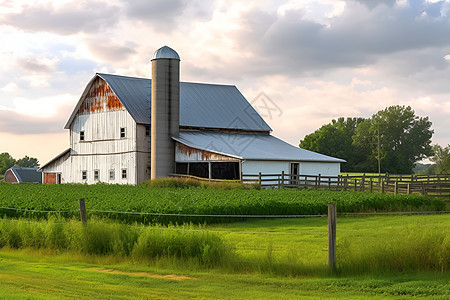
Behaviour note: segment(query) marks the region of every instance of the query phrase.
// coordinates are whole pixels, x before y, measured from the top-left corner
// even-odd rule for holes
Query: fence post
[[[394,184],[394,195],[397,195],[398,191],[398,181],[395,181]]]
[[[407,185],[407,194],[411,194],[411,185],[409,182]]]
[[[328,259],[329,267],[333,273],[336,269],[336,229],[337,215],[336,204],[332,203],[334,204],[328,204]]]
[[[380,182],[381,186],[381,193],[384,193],[385,192],[384,179],[381,179],[381,184]]]
[[[321,183],[321,174],[318,174],[318,187],[320,187]]]
[[[354,191],[357,191],[357,178],[355,178],[354,187]]]
[[[370,193],[373,193],[373,182],[371,179],[370,184]]]
[[[281,186],[283,189],[284,185],[284,176],[285,174],[283,169],[281,179]]]
[[[344,191],[347,191],[347,180],[348,174],[346,178],[344,178]]]
[[[364,173],[362,177],[361,187],[360,189],[361,191],[365,191],[365,186],[366,174]]]
[[[85,226],[87,223],[87,217],[86,210],[85,199],[83,199],[85,198],[79,199],[80,217],[81,221]]]
[[[261,185],[262,180],[262,176],[260,171],[258,177],[259,186],[260,185]]]

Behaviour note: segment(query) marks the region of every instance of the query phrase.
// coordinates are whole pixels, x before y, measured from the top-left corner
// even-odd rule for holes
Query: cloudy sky
[[[444,145],[450,144],[450,10],[450,1],[424,0],[345,0],[279,0],[275,1],[253,0],[240,1],[228,0],[207,1],[201,0],[88,0],[28,1],[0,0],[0,152],[8,152],[17,158],[27,155],[36,157],[43,163],[68,147],[68,133],[63,127],[86,85],[97,71],[130,76],[149,77],[151,70],[150,58],[155,50],[164,45],[174,48],[181,55],[181,77],[183,81],[234,84],[261,113],[273,129],[273,134],[295,145],[306,135],[337,117],[367,117],[390,105],[411,105],[419,116],[429,116],[435,131],[433,143]]]

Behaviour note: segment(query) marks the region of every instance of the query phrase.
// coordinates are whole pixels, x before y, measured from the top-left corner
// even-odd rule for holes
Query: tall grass
[[[275,252],[269,242],[266,251],[246,255],[238,254],[230,242],[226,243],[220,235],[205,231],[203,227],[198,225],[170,226],[131,226],[104,220],[92,219],[86,227],[80,222],[54,218],[35,222],[20,220],[12,220],[0,219],[0,247],[7,247],[15,249],[29,248],[36,249],[49,249],[54,251],[78,254],[108,256],[158,265],[204,267],[217,267],[236,272],[253,272],[276,275],[291,276],[305,275],[322,276],[329,274],[326,261],[307,262],[297,251]],[[388,272],[393,273],[426,271],[446,273],[450,270],[450,230],[439,230],[435,228],[428,228],[421,225],[398,231],[382,238],[373,239],[369,242],[363,243],[344,238],[338,239],[337,252],[338,272],[345,275]]]
[[[260,189],[260,185],[256,184],[244,184],[240,182],[230,181],[208,181],[198,180],[194,178],[184,177],[167,177],[163,178],[159,178],[145,181],[144,184],[151,187],[166,188],[189,188],[193,187],[197,188],[210,189],[228,190],[237,189]]]
[[[416,226],[386,236],[376,244],[356,244],[347,239],[341,240],[337,246],[337,261],[339,265],[339,271],[345,274],[357,274],[379,272],[394,272],[437,271],[443,273],[450,271],[450,230],[439,231],[432,228],[420,228]]]
[[[62,219],[53,218],[49,220],[42,220],[38,222],[31,222],[23,220],[0,220],[0,247],[6,247],[18,249],[22,248],[47,249],[59,251],[70,251],[83,254],[106,255],[114,255],[122,257],[129,257],[138,261],[145,261],[172,258],[184,260],[193,260],[204,266],[213,266],[221,264],[232,252],[230,247],[226,245],[218,235],[200,230],[199,226],[188,225],[163,227],[155,226],[146,227],[125,225],[102,220],[90,220],[87,227],[80,222],[74,221],[69,222]]]

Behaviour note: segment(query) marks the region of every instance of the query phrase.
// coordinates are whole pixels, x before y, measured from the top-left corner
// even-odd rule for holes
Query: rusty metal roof
[[[296,147],[268,134],[223,133],[211,132],[187,131],[181,131],[179,137],[173,137],[173,139],[189,147],[247,160],[273,160],[315,162],[328,162],[337,163],[346,162],[344,160],[328,156]]]
[[[252,131],[270,131],[272,130],[246,99],[234,85],[226,85],[180,82],[180,126],[205,128],[232,129]],[[150,124],[151,110],[151,79],[140,78],[98,73],[94,77],[88,84],[70,118],[65,126],[68,130],[79,109],[86,94],[97,77],[104,79],[136,122],[140,124]]]

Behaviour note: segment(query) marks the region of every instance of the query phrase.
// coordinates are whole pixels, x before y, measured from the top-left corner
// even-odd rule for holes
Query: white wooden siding
[[[123,153],[133,151],[137,151],[136,136],[136,124],[129,113],[126,111],[113,111],[109,112],[105,112],[77,115],[72,124],[71,131],[71,147],[75,153],[84,154],[88,154],[97,153],[102,154]],[[125,128],[126,138],[120,138],[120,128]],[[80,131],[84,131],[84,141],[80,141]]]
[[[86,156],[70,155],[66,160],[58,159],[42,171],[46,173],[61,173],[61,183],[84,183],[93,184],[99,182],[97,181],[114,184],[137,184],[135,160],[136,162],[136,153],[125,153],[127,154],[107,155],[90,155]],[[98,181],[94,180],[94,170],[99,170],[99,179]],[[122,169],[127,169],[127,179],[122,179]],[[110,180],[110,170],[114,170],[115,176],[114,180]],[[82,171],[87,171],[87,180],[82,180]]]
[[[300,165],[300,174],[303,175],[319,175],[319,174],[323,176],[336,176],[340,175],[340,163],[334,163],[312,162],[301,162]]]

